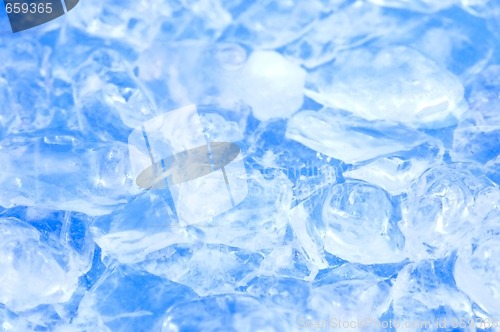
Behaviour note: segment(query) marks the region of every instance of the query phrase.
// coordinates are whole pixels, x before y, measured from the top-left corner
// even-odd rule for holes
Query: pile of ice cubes
[[[64,17],[27,32],[0,35],[0,331],[380,331],[487,331],[500,330],[500,6],[497,0],[158,0],[84,0]],[[147,124],[187,105],[196,105],[203,138],[208,142],[223,142],[239,148],[239,185],[232,185],[231,169],[177,192],[173,186],[139,188],[130,138],[134,131],[146,139]],[[175,144],[192,140],[192,132],[170,124],[156,128]],[[223,209],[219,209],[235,188],[244,190]]]

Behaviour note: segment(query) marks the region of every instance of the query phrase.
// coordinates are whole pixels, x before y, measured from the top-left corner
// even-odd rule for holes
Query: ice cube
[[[242,294],[240,295],[222,295],[205,297],[191,302],[179,303],[171,307],[167,312],[161,330],[162,332],[199,330],[208,331],[239,331],[243,332],[264,331],[274,332],[285,331],[293,331],[293,322],[290,321],[288,316],[278,307],[264,304],[254,297]]]
[[[368,122],[349,113],[331,109],[323,109],[317,112],[313,111],[302,111],[294,115],[289,121],[286,133],[286,137],[301,143],[310,148],[333,158],[339,159],[347,163],[355,163],[392,155],[399,151],[407,151],[426,142],[435,141],[422,133],[403,126],[397,126],[393,124],[381,121],[375,122]]]
[[[455,161],[475,160],[484,163],[496,158],[500,154],[500,150],[498,142],[500,139],[500,118],[497,111],[500,110],[500,80],[498,79],[500,72],[500,66],[490,66],[474,80],[476,81],[471,84],[470,109],[464,116],[464,118],[454,132],[453,149],[450,154]]]
[[[96,218],[91,227],[92,234],[95,241],[102,249],[103,256],[118,260],[123,263],[135,263],[143,261],[150,254],[176,243],[187,243],[194,242],[197,238],[196,233],[189,232],[185,227],[180,227],[178,220],[172,210],[172,203],[163,191],[148,191],[138,196],[129,202],[121,209],[115,211],[109,215]]]
[[[247,9],[241,13],[224,37],[225,40],[232,41],[244,42],[260,49],[273,49],[285,45],[299,37],[306,32],[313,26],[323,13],[328,11],[328,7],[321,1],[313,0],[306,3],[296,0],[265,0],[257,3],[246,4]]]
[[[80,331],[84,330],[115,331],[136,331],[145,330],[150,331],[159,329],[161,325],[161,318],[166,310],[174,304],[187,301],[198,297],[186,287],[173,282],[127,266],[117,266],[106,273],[102,278],[90,291],[86,293],[78,308],[78,315],[67,327],[63,327],[60,331]]]
[[[328,277],[323,274],[324,280],[316,281],[307,302],[311,314],[302,316],[301,324],[302,328],[316,324],[322,324],[326,321],[330,329],[336,329],[358,331],[380,331],[381,327],[376,324],[382,320],[384,313],[389,310],[391,298],[390,293],[390,281],[376,276],[359,268],[352,264],[347,264],[327,271]],[[338,278],[331,278],[334,274]]]
[[[84,145],[82,136],[76,132],[61,131],[51,134],[42,131],[32,135],[11,135],[0,141],[0,158],[3,162],[0,166],[0,174],[1,192],[0,205],[7,207],[22,205],[57,210],[77,211],[92,215],[100,215],[110,213],[113,207],[125,203],[131,192],[130,167],[128,163],[127,147],[123,144],[116,142],[99,146],[93,143],[92,147]]]
[[[74,256],[70,250],[61,245],[51,245],[41,240],[41,234],[33,227],[15,218],[0,218],[0,234],[2,234],[2,241],[0,245],[0,291],[0,303],[15,311],[22,311],[34,308],[42,304],[48,304],[63,303],[69,300],[78,286],[78,278],[86,271],[82,271],[75,264]]]
[[[80,130],[95,136],[102,140],[118,140],[125,141],[126,137],[122,135],[131,128],[135,128],[155,116],[156,108],[150,98],[148,90],[135,78],[130,65],[125,58],[115,51],[99,49],[91,53],[83,64],[69,73],[72,77],[77,116],[79,117]]]
[[[428,257],[438,258],[450,253],[460,247],[474,228],[481,224],[486,216],[492,211],[497,208],[499,196],[498,188],[486,177],[481,169],[474,165],[457,163],[459,164],[441,165],[426,171],[414,185],[408,196],[403,202],[403,222],[400,227],[407,241],[407,253],[413,259],[420,259]]]
[[[473,316],[472,305],[468,297],[457,289],[453,281],[453,257],[448,257],[444,259],[433,261],[423,261],[417,264],[409,264],[399,273],[391,291],[393,301],[392,304],[393,320],[398,321],[400,324],[396,331],[436,331],[450,330],[454,327],[462,327],[464,331],[475,331],[475,324],[469,325],[470,321]]]
[[[303,90],[305,82],[306,73],[303,69],[284,58],[281,54],[271,51],[254,51],[249,57],[247,62],[241,70],[239,82],[235,82],[237,91],[236,92],[242,99],[246,103],[251,106],[253,115],[260,121],[267,121],[274,118],[287,118],[294,113],[299,110],[303,102]]]
[[[190,245],[184,244],[176,244],[147,256],[146,260],[140,265],[146,271],[169,279],[189,287],[201,296],[217,294],[232,293],[240,286],[258,274],[260,264],[263,258],[263,254],[220,245],[204,245],[200,243]]]
[[[441,162],[443,153],[442,149],[438,146],[427,144],[423,144],[409,151],[393,153],[389,156],[376,159],[371,162],[359,164],[347,170],[343,174],[344,177],[362,180],[377,185],[392,195],[396,196],[408,192],[412,183],[425,171]]]
[[[394,212],[390,196],[380,188],[364,182],[355,180],[346,180],[346,182],[333,185],[330,189],[324,203],[322,211],[322,218],[323,228],[320,232],[324,238],[324,250],[348,261],[364,264],[396,263],[404,259],[403,252],[405,239],[398,227],[399,220]]]
[[[256,170],[248,174],[248,196],[237,207],[215,217],[211,220],[203,223],[197,224],[196,228],[201,231],[205,242],[213,244],[222,244],[248,250],[272,249],[282,244],[286,235],[288,222],[288,210],[292,204],[293,199],[292,184],[283,173],[276,171],[265,176]]]
[[[463,112],[463,86],[455,76],[418,52],[408,47],[399,46],[386,48],[378,51],[356,50],[342,53],[334,64],[330,63],[320,67],[308,75],[306,95],[326,106],[343,109],[368,120],[385,120],[397,122],[414,127],[442,127],[452,124]]]
[[[68,13],[68,22],[71,27],[77,28],[89,36],[96,36],[103,39],[115,39],[133,45],[135,49],[145,48],[158,33],[163,20],[172,17],[174,5],[165,1],[159,1],[152,4],[144,0],[136,1],[111,1],[104,6],[101,2],[94,0],[80,1],[77,9]]]
[[[336,58],[339,52],[366,44],[373,40],[393,33],[397,30],[405,30],[406,23],[401,20],[395,15],[391,15],[385,14],[382,8],[368,2],[356,1],[339,8],[317,22],[314,26],[298,39],[285,46],[283,53],[291,58],[295,61],[309,68],[313,68],[326,63]]]
[[[500,242],[498,241],[499,231],[496,225],[499,215],[498,213],[487,222],[480,226],[471,238],[470,242],[462,245],[458,252],[454,268],[454,275],[457,287],[465,293],[478,305],[485,310],[490,321],[500,314],[500,307],[499,303],[500,271],[498,265],[499,246]]]

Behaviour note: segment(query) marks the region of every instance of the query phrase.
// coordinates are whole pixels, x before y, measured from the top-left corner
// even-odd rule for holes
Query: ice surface
[[[299,37],[310,29],[323,13],[329,11],[325,1],[312,0],[305,3],[299,0],[265,0],[258,3],[245,3],[245,1],[237,1],[248,6],[247,10],[239,16],[225,37],[226,40],[242,42],[247,43],[257,48],[272,49],[285,45]],[[332,4],[337,3],[342,1],[333,1]]]
[[[415,1],[407,0],[368,0],[375,4],[390,7],[399,8],[416,11],[423,12],[432,12],[439,11],[451,6],[460,1],[461,0],[446,0],[437,2],[430,0],[413,0]]]
[[[395,263],[403,260],[402,252],[405,240],[398,227],[398,220],[394,214],[391,199],[385,191],[377,187],[361,181],[349,180],[331,187],[325,200],[322,212],[322,218],[324,226],[324,247],[326,251],[348,261],[366,264]]]
[[[426,257],[441,257],[450,253],[461,246],[474,228],[479,227],[490,212],[497,208],[499,195],[498,187],[493,184],[485,175],[483,171],[475,165],[457,163],[459,164],[441,165],[437,166],[424,173],[414,185],[407,198],[403,203],[403,221],[401,228],[406,237],[408,248],[408,253],[415,259]]]
[[[150,273],[164,277],[184,285],[188,286],[202,296],[217,294],[230,293],[259,273],[259,266],[263,258],[263,254],[220,245],[204,245],[199,242],[191,245],[184,244],[174,245],[149,255],[146,261],[140,265]]]
[[[0,205],[10,207],[19,205],[43,207],[48,209],[76,211],[82,212],[92,215],[97,215],[109,213],[113,207],[125,203],[130,194],[128,188],[132,184],[128,174],[130,167],[127,160],[127,148],[123,143],[115,142],[108,144],[86,146],[84,139],[79,132],[61,131],[57,133],[39,132],[33,135],[11,135],[0,142],[0,171],[1,194]]]
[[[387,48],[380,50],[354,50],[350,52],[343,52],[337,59],[334,64],[329,63],[317,68],[314,72],[308,75],[306,95],[326,106],[347,110],[360,117],[370,120],[385,120],[399,122],[414,127],[441,127],[453,123],[463,112],[463,86],[457,78],[418,52],[410,48],[400,46]]]
[[[389,310],[391,285],[390,280],[382,278],[352,264],[346,264],[336,268],[325,270],[323,274],[318,276],[308,302],[311,312],[309,316],[309,328],[327,319],[330,329],[347,329],[346,322],[349,330],[358,331],[378,331],[382,328],[377,324],[383,320],[384,313]],[[307,318],[302,315],[302,324],[307,325]]]
[[[164,103],[169,107],[175,108],[193,103],[200,104],[217,104],[227,109],[237,109],[239,104],[243,103],[250,106],[255,117],[263,122],[273,118],[286,118],[298,110],[302,104],[306,72],[299,66],[288,60],[278,52],[257,50],[250,53],[237,43],[218,43],[214,44],[199,42],[184,42],[165,47],[160,40],[144,53],[139,59],[138,66],[139,76],[157,88],[169,93],[170,100],[165,100],[164,95],[156,96],[160,105]]]
[[[464,292],[487,313],[487,317],[491,320],[500,313],[499,298],[499,283],[500,281],[498,267],[499,248],[497,220],[499,216],[497,212],[486,224],[475,231],[469,243],[463,245],[458,252],[458,256],[455,263],[454,272],[457,287]]]
[[[54,246],[42,241],[40,232],[31,226],[15,218],[1,218],[0,223],[0,232],[2,236],[2,241],[0,245],[0,301],[8,308],[15,311],[22,311],[34,308],[39,305],[61,303],[69,300],[78,286],[78,278],[87,271],[82,271],[73,253],[63,246]]]
[[[497,157],[500,153],[498,142],[500,138],[500,118],[497,111],[500,110],[500,82],[499,78],[500,70],[500,66],[490,66],[478,77],[472,86],[470,100],[471,106],[469,111],[465,115],[463,120],[455,130],[454,135],[452,158],[458,161],[473,160],[485,163]]]
[[[342,6],[317,22],[312,29],[308,30],[303,36],[289,44],[284,49],[284,54],[309,68],[313,68],[328,62],[336,58],[341,51],[362,45],[387,34],[393,34],[395,30],[405,30],[405,23],[400,20],[395,16],[384,15],[383,9],[368,2],[355,1],[347,5]]]
[[[290,62],[278,53],[269,51],[256,51],[251,54],[242,70],[241,84],[239,88],[241,97],[243,101],[250,105],[254,116],[261,121],[265,121],[274,118],[286,118],[298,110],[302,104],[303,100],[303,90],[306,74],[304,70],[298,66]]]
[[[398,126],[384,121],[376,122],[369,122],[346,112],[333,109],[326,108],[317,112],[313,111],[302,111],[294,115],[290,120],[287,128],[286,137],[303,144],[308,147],[333,158],[339,159],[347,163],[356,163],[390,155],[400,151],[407,151],[426,142],[432,142],[433,139],[422,133],[403,126]]]
[[[394,328],[390,331],[453,330],[453,322],[480,322],[456,330],[488,330],[485,319],[499,319],[499,278],[495,268],[500,210],[500,161],[498,145],[500,5],[497,0],[311,0],[240,0],[110,1],[84,0],[60,20],[26,32],[0,35],[0,331],[281,331],[344,330],[383,331],[382,322],[429,321],[430,328]],[[161,159],[208,142],[236,143],[240,152],[236,200],[221,199],[220,192],[228,187],[220,170],[198,179],[183,191],[165,186],[138,187],[136,163],[149,168],[152,156]],[[159,123],[147,122],[172,110],[195,104],[200,121],[178,115]],[[144,160],[131,153],[130,135],[136,128],[140,140],[151,128],[160,131],[142,144]],[[196,165],[186,164],[176,174],[199,174]],[[226,177],[230,186],[234,172],[227,165]],[[225,202],[222,214],[213,204]],[[185,210],[200,218],[186,218]]]
[[[180,226],[165,195],[160,192],[149,191],[137,196],[122,208],[108,215],[96,218],[91,227],[94,240],[102,249],[104,257],[109,257],[124,263],[133,263],[143,261],[147,255],[176,243],[188,243],[196,240],[196,233],[192,234],[185,228]]]
[[[342,174],[346,177],[362,180],[377,185],[392,195],[399,195],[408,192],[412,183],[426,170],[440,163],[442,159],[442,149],[438,146],[434,146],[430,144],[422,144],[407,152],[396,152],[387,157],[379,158],[367,163],[361,163],[350,169],[348,169]]]
[[[143,271],[138,271],[131,267],[123,266],[118,266],[109,270],[95,286],[85,295],[80,304],[77,316],[69,326],[62,327],[60,331],[80,331],[84,330],[113,331],[138,331],[143,330],[147,331],[158,330],[161,323],[161,317],[168,308],[177,302],[182,302],[197,297],[194,293],[186,287]]]
[[[161,329],[162,332],[173,331],[187,331],[200,329],[206,331],[239,331],[243,332],[260,331],[278,332],[279,331],[292,331],[293,323],[288,320],[286,315],[278,308],[271,309],[256,298],[246,295],[221,295],[219,296],[209,296],[192,302],[180,303],[170,308],[167,313]]]
[[[453,258],[449,258],[433,261],[423,261],[417,264],[411,264],[405,267],[399,274],[391,291],[393,300],[392,305],[393,319],[402,323],[398,331],[437,331],[450,330],[454,327],[459,326],[461,331],[476,331],[475,324],[468,325],[474,316],[471,303],[468,297],[457,289],[453,281]],[[403,324],[409,322],[413,323],[408,328]],[[465,323],[466,326],[460,325]]]

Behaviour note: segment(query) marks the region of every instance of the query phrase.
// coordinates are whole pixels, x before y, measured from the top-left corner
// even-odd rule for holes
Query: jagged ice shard
[[[500,143],[500,3],[495,0],[198,0],[118,1],[82,0],[64,1],[66,14],[24,32],[0,31],[0,331],[18,332],[145,331],[500,331]],[[28,7],[5,0],[0,7],[0,21]]]

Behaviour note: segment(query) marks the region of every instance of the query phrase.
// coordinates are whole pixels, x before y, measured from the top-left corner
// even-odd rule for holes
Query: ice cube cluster
[[[496,0],[120,0],[83,0],[65,16],[27,32],[0,35],[0,331],[112,331],[500,331],[500,2]],[[144,132],[146,123],[187,105],[196,105],[206,141],[235,143],[241,151],[244,172],[238,175],[245,188],[241,201],[194,223],[179,219],[179,207],[167,188],[138,188],[129,135]],[[206,197],[184,191],[183,209],[208,209],[221,201],[224,189],[204,186]],[[169,124],[180,139],[191,132]]]

